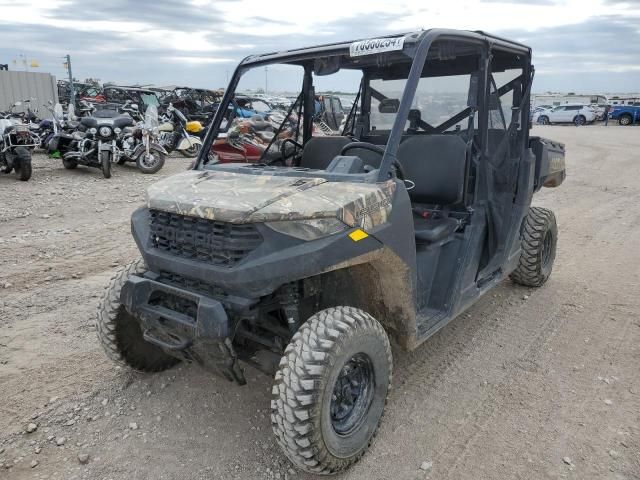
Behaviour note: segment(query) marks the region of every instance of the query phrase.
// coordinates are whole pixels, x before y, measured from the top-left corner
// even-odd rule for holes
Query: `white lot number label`
[[[397,37],[395,38],[391,38],[371,39],[362,41],[354,42],[350,45],[350,57],[367,55],[385,52],[402,50],[404,43],[404,37]]]

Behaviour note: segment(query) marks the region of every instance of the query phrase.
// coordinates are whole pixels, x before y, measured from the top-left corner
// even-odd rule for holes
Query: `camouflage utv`
[[[161,371],[181,360],[195,362],[239,384],[246,384],[242,365],[250,365],[274,377],[271,419],[275,435],[286,456],[300,469],[325,475],[345,470],[363,455],[378,428],[392,380],[391,339],[404,350],[414,349],[509,276],[516,283],[537,288],[548,280],[556,254],[557,226],[552,211],[531,206],[533,194],[543,187],[558,187],[565,178],[564,145],[530,136],[529,101],[533,72],[530,47],[481,32],[430,30],[407,34],[248,57],[239,65],[226,92],[194,169],[165,179],[148,189],[148,203],[132,215],[132,232],[142,257],[115,276],[98,310],[97,325],[100,340],[111,359],[142,371]],[[214,141],[233,120],[225,117],[242,77],[266,66],[294,68],[301,72],[301,93],[288,112],[299,118],[295,135],[280,144],[288,166],[261,164],[216,164],[215,155],[207,155]],[[356,100],[339,136],[319,136],[313,127],[315,85],[322,89],[323,77],[344,74],[358,80]]]

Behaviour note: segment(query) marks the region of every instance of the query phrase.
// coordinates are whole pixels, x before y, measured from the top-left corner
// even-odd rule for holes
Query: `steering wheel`
[[[381,146],[366,142],[352,142],[345,145],[341,150],[339,155],[345,155],[347,151],[358,148],[361,149],[371,151],[380,155],[384,155],[385,149]],[[399,161],[395,160],[392,165],[395,169],[396,175],[400,180],[405,180],[405,173],[403,168]]]
[[[282,156],[284,159],[286,152],[286,147],[285,147],[287,143],[291,143],[293,144],[295,149],[300,149],[301,151],[304,147],[304,146],[291,138],[286,138],[281,142],[280,149]],[[295,155],[295,151],[294,149],[294,153]]]

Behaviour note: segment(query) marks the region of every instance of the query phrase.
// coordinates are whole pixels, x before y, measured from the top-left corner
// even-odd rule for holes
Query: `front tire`
[[[78,164],[77,160],[69,158],[70,159],[68,159],[63,156],[62,161],[64,168],[69,170],[76,169],[78,165]]]
[[[189,158],[197,157],[202,147],[203,146],[199,143],[194,143],[188,148],[180,151],[181,154],[186,157]]]
[[[531,207],[524,223],[521,238],[522,250],[518,266],[510,277],[517,284],[532,287],[540,287],[547,281],[552,271],[556,253],[558,231],[554,213],[550,210],[538,207]]]
[[[549,125],[550,123],[549,118],[546,116],[541,116],[538,121],[543,125]]]
[[[137,166],[140,171],[146,174],[155,174],[164,166],[165,162],[165,154],[160,151],[151,148],[150,153],[150,157],[147,157],[146,151],[141,154],[136,161]]]
[[[120,302],[120,291],[131,274],[142,274],[147,270],[142,258],[121,269],[111,281],[104,294],[98,307],[96,325],[98,340],[108,357],[115,362],[143,372],[156,372],[165,370],[176,364],[179,360],[168,355],[158,347],[145,341],[139,324],[136,319],[129,314]]]
[[[16,147],[14,153],[15,157],[14,162],[14,169],[16,174],[21,181],[27,181],[31,178],[32,174],[32,156],[30,150],[25,147]]]
[[[111,172],[111,151],[101,151],[100,154],[100,160],[101,168],[104,178],[108,179],[111,178],[112,173]]]
[[[296,333],[287,347],[276,374],[272,394],[272,426],[278,442],[285,454],[299,469],[318,474],[333,474],[347,469],[364,454],[376,432],[383,413],[392,376],[392,355],[388,338],[384,329],[372,316],[356,308],[342,306],[324,310],[312,316]]]

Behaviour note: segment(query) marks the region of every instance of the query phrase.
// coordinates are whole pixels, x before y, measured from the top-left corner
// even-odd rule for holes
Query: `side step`
[[[443,327],[448,324],[452,317],[450,317],[446,311],[428,308],[426,308],[419,311],[417,316],[417,320],[418,342],[423,342]]]

